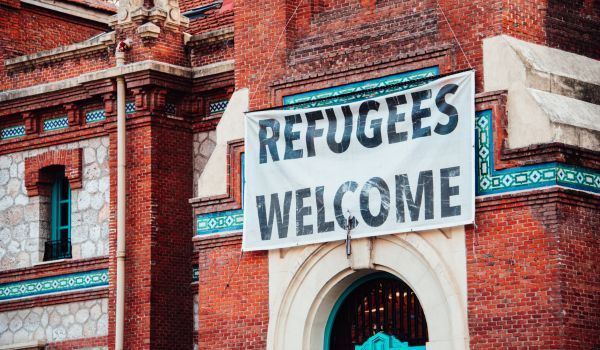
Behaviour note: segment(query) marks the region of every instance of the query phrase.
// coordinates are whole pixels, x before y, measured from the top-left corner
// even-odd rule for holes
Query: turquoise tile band
[[[194,265],[193,267],[192,280],[194,282],[198,282],[199,280],[199,267],[198,265]]]
[[[228,104],[228,100],[223,100],[219,101],[213,102],[209,104],[209,113],[211,114],[224,112]]]
[[[424,84],[419,83],[396,86],[395,85],[439,75],[439,68],[436,66],[397,74],[379,78],[328,88],[283,97],[283,104],[285,105],[302,103],[298,106],[294,106],[294,108],[307,108],[348,103],[364,99],[383,95],[412,88]],[[365,92],[374,89],[378,91],[373,91]],[[338,98],[333,98],[336,96],[342,96]]]
[[[18,126],[14,126],[2,129],[2,130],[0,134],[0,139],[4,140],[7,139],[18,137],[25,136],[26,133],[24,125],[16,125]]]
[[[197,235],[202,235],[214,233],[223,233],[228,232],[241,231],[243,227],[243,210],[241,209],[236,210],[217,212],[200,215],[197,216]]]
[[[600,193],[600,173],[592,170],[560,163],[549,163],[498,170],[494,169],[494,144],[492,124],[493,115],[491,110],[487,110],[476,113],[476,156],[477,172],[476,177],[477,181],[476,192],[478,196],[497,194],[515,191],[534,189],[558,185],[564,187],[596,193]]]
[[[109,281],[108,269],[95,270],[70,274],[47,277],[2,284],[0,284],[0,301],[57,293],[81,290],[98,287],[107,286]]]
[[[125,112],[128,114],[134,113],[136,110],[135,102],[126,102],[125,108]]]
[[[86,123],[91,123],[105,120],[106,119],[105,110],[95,110],[86,113]]]
[[[43,122],[43,130],[46,131],[51,131],[56,130],[63,129],[68,127],[68,118],[67,116],[63,116],[61,117],[50,119],[48,119]]]

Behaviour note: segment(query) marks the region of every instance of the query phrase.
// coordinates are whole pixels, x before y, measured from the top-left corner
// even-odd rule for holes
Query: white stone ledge
[[[80,6],[72,3],[54,0],[21,0],[21,2],[27,4],[47,9],[85,19],[101,23],[107,25],[110,11],[107,7],[107,9]],[[116,12],[116,6],[114,10]]]
[[[527,89],[536,102],[549,118],[551,122],[568,125],[579,128],[586,129],[590,131],[600,131],[600,105],[590,103],[576,99],[564,96],[533,89]]]
[[[192,68],[192,78],[196,79],[201,78],[207,76],[218,74],[234,70],[235,60],[228,60],[220,62]]]
[[[505,35],[484,39],[484,52],[486,53],[484,61],[484,77],[486,91],[505,90],[515,81],[512,79],[522,80],[528,78],[527,73],[533,71],[539,75],[539,79],[548,80],[552,77],[560,77],[600,86],[600,61],[565,51],[527,42]],[[530,80],[529,83],[541,83]]]
[[[234,70],[234,61],[230,60],[193,68],[179,66],[151,60],[147,60],[126,65],[89,73],[83,74],[77,77],[50,83],[37,85],[20,89],[8,90],[0,93],[0,102],[4,102],[16,99],[28,97],[73,88],[85,83],[134,73],[149,70],[186,78],[195,79],[230,71]]]
[[[46,342],[42,340],[34,340],[36,341],[31,341],[27,342],[19,343],[8,345],[0,345],[0,350],[36,350],[45,348]]]
[[[486,91],[507,90],[508,144],[509,148],[516,148],[548,143],[562,143],[596,151],[600,151],[600,61],[561,50],[525,42],[505,35],[484,39],[484,85]]]
[[[39,52],[33,54],[21,56],[5,60],[5,67],[10,70],[33,66],[44,63],[62,60],[82,55],[87,53],[105,49],[110,45],[115,43],[115,31],[102,34],[82,42],[53,49]]]
[[[234,26],[228,26],[221,28],[215,30],[191,36],[187,44],[194,46],[201,45],[205,45],[225,40],[234,39]]]

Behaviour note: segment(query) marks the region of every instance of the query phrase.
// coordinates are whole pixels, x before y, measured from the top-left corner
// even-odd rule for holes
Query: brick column
[[[144,100],[143,108],[128,116],[127,139],[127,207],[125,326],[125,349],[192,349],[193,311],[191,288],[192,274],[190,267],[192,227],[191,208],[187,201],[192,197],[192,135],[190,127],[184,122],[165,118],[156,105],[164,99],[164,91],[145,88],[137,90],[136,101]],[[109,347],[114,349],[115,295],[114,291],[116,258],[114,254],[116,245],[115,241],[116,227],[113,222],[111,233],[111,285],[109,313]],[[116,174],[116,133],[112,132],[111,140],[111,173]],[[114,218],[116,211],[116,175],[111,176],[111,206]]]

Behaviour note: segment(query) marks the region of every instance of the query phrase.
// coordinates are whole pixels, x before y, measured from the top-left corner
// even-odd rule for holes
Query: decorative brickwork
[[[27,196],[37,196],[41,193],[48,194],[47,186],[51,185],[51,179],[45,178],[43,169],[52,166],[63,166],[65,170],[65,176],[69,181],[71,189],[77,189],[82,187],[82,148],[69,150],[50,151],[31,157],[25,158],[25,186],[27,189]]]
[[[193,226],[188,199],[192,197],[192,152],[193,136],[185,121],[164,117],[164,105],[160,108],[154,104],[160,99],[140,97],[140,107],[135,113],[128,116],[128,121],[133,126],[128,132],[127,167],[127,208],[126,295],[125,315],[133,314],[137,317],[127,317],[125,323],[125,347],[132,349],[189,349],[192,345],[193,324],[192,311],[193,307],[192,292],[189,287],[192,282],[192,271],[191,267]],[[110,262],[109,347],[114,346],[114,301],[116,229],[114,220],[111,227]],[[111,178],[111,209],[114,214],[116,207],[116,176]],[[116,160],[116,135],[112,133],[110,155]],[[116,173],[116,161],[111,163],[111,172]]]
[[[0,28],[0,40],[1,44],[0,57],[2,61],[22,55],[33,53],[83,41],[107,30],[107,25],[73,16],[66,16],[53,11],[35,6],[24,5],[14,8],[0,7],[0,16],[5,19],[4,25]],[[43,65],[35,67],[28,67],[25,71],[9,72],[5,70],[4,64],[0,65],[0,90],[13,89],[72,77],[95,68],[104,67],[94,64],[95,58],[84,57],[83,60],[90,64],[80,66],[80,62],[75,63]],[[107,52],[103,51],[105,61],[108,56]]]

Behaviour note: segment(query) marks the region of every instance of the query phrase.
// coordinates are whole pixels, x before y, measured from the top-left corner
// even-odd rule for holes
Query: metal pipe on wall
[[[116,77],[117,98],[117,242],[116,257],[117,261],[116,276],[116,308],[115,331],[115,350],[123,350],[124,336],[125,282],[125,244],[126,240],[125,210],[126,192],[125,188],[126,166],[126,118],[125,107],[126,89],[124,76],[121,75]],[[124,65],[125,51],[130,45],[124,41],[118,44],[115,55],[117,68]]]

